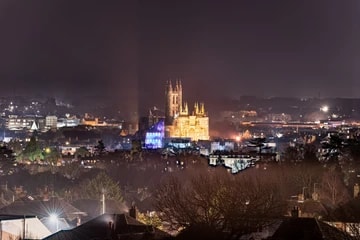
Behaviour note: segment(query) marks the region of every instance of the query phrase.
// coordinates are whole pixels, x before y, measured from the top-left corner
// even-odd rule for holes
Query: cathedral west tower
[[[177,80],[176,81],[175,85],[173,88],[171,80],[169,80],[166,85],[165,94],[166,99],[165,102],[165,122],[167,125],[171,125],[173,121],[174,117],[176,117],[179,113],[182,103],[182,88],[181,81]]]

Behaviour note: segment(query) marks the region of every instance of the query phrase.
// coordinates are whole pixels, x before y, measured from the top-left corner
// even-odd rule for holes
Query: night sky
[[[0,4],[0,74],[2,94],[51,94],[64,97],[78,97],[93,95],[111,96],[119,103],[132,107],[139,103],[141,110],[153,105],[162,106],[164,98],[164,83],[169,78],[183,78],[184,98],[190,101],[198,100],[211,104],[223,97],[237,97],[241,95],[319,97],[360,97],[360,1],[356,0],[341,1],[337,0],[239,0],[235,1],[205,0],[162,0],[124,1],[62,0],[24,1],[2,0]]]

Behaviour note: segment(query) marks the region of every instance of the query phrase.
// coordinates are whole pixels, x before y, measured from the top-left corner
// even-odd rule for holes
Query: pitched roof
[[[324,216],[323,220],[324,219],[327,221],[338,221],[350,223],[355,223],[360,222],[360,198],[356,198],[344,204],[339,206],[335,209],[331,211],[328,215]]]
[[[275,240],[334,240],[348,240],[352,239],[351,236],[323,222],[319,221],[314,218],[286,218],[281,224],[272,237],[268,239]]]
[[[34,216],[14,215],[0,215],[1,227],[1,233],[3,238],[17,239],[22,238],[25,234],[26,239],[40,239],[47,236],[51,233],[47,227],[41,223],[41,222],[38,218]],[[7,237],[4,237],[4,233]]]
[[[86,212],[88,216],[87,218],[81,218],[84,220],[88,219],[88,220],[92,219],[97,216],[101,213],[101,203],[99,200],[91,199],[80,199],[73,202],[72,201],[72,205],[84,212]],[[107,199],[105,203],[107,213],[124,213],[128,211],[128,208],[125,203],[120,203],[116,201]]]
[[[69,239],[73,240],[98,239],[98,240],[105,239],[164,239],[171,236],[166,233],[161,231],[149,225],[146,225],[140,222],[126,214],[104,214],[83,224],[71,230],[64,230],[54,234],[44,239],[45,240]]]
[[[315,217],[324,216],[328,214],[328,209],[319,201],[315,201],[311,199],[308,199],[303,202],[293,201],[289,201],[288,203],[288,207],[289,209],[293,209],[297,206],[300,210],[302,215],[301,216],[307,215],[307,217]]]
[[[6,215],[0,214],[0,221],[12,220],[21,219],[36,218],[36,216],[20,215]]]
[[[323,204],[319,201],[309,200],[305,200],[301,207],[301,211],[305,213],[318,214],[326,214],[327,212],[327,210]]]
[[[81,211],[65,201],[61,199],[57,198],[52,198],[47,201],[33,200],[26,198],[21,198],[6,206],[0,209],[0,214],[23,215],[32,215],[40,217],[38,218],[48,217],[50,214],[55,213],[60,217],[72,221],[79,215],[85,215]]]

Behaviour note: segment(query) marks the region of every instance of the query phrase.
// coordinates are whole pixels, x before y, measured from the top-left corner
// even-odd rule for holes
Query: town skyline
[[[147,239],[151,240],[222,239],[349,239],[360,239],[360,60],[360,0],[315,0],[195,0],[51,0],[23,1],[1,0],[0,8],[0,240],[27,239]]]

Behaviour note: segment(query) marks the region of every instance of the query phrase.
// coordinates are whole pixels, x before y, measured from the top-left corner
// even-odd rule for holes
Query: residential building
[[[57,123],[57,128],[66,127],[75,127],[79,125],[80,123],[80,119],[79,119],[75,116],[70,116],[68,113],[65,118],[58,118]]]
[[[326,240],[348,240],[353,239],[350,235],[326,223],[321,221],[314,218],[301,218],[294,217],[290,218],[284,219],[280,225],[272,236],[265,239],[272,240]]]
[[[65,201],[65,200],[53,197],[49,197],[49,193],[44,193],[41,200],[35,199],[31,196],[23,197],[0,209],[0,214],[4,215],[15,214],[19,216],[29,215],[33,215],[39,217],[40,221],[46,226],[49,231],[54,232],[63,229],[67,229],[78,224],[83,216],[86,216],[86,214]],[[56,216],[56,219],[53,217]]]
[[[57,123],[58,119],[57,116],[49,115],[45,117],[45,128],[48,130],[53,129],[57,129]]]
[[[5,125],[8,130],[13,131],[45,131],[45,120],[43,117],[39,116],[32,115],[26,116],[13,115],[9,115],[6,121]]]
[[[103,214],[79,226],[70,230],[63,230],[56,233],[44,239],[45,240],[75,239],[78,240],[99,239],[97,240],[128,239],[163,239],[163,240],[172,238],[170,235],[150,225],[146,225],[138,221],[134,218],[127,214]]]
[[[19,215],[0,215],[0,240],[27,239],[42,239],[50,235],[51,233],[47,227],[35,216]]]

